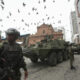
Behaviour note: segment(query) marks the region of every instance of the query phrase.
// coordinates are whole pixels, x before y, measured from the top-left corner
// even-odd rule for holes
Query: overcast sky
[[[74,0],[45,0],[45,2],[42,1],[44,0],[4,0],[5,5],[3,5],[4,9],[3,11],[0,5],[0,20],[2,19],[2,21],[0,21],[0,30],[4,33],[1,34],[4,35],[5,30],[8,30],[6,29],[13,27],[11,28],[15,28],[19,30],[22,36],[22,34],[27,34],[29,33],[34,34],[37,30],[37,26],[40,26],[44,21],[47,24],[52,24],[53,27],[64,27],[65,29],[66,36],[66,40],[71,40],[71,32],[70,25],[71,27],[70,22],[70,12],[73,11],[74,11]],[[2,4],[0,3],[1,6]],[[33,9],[34,7],[34,11]]]

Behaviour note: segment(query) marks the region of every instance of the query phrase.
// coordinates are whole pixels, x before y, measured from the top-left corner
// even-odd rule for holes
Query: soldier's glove
[[[28,76],[28,72],[26,70],[25,72],[25,80],[26,80]]]

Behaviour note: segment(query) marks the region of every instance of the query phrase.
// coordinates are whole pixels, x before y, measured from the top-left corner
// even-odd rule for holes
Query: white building
[[[77,20],[78,29],[79,41],[78,39],[79,42],[77,43],[80,43],[80,0],[75,0],[75,7]]]
[[[77,23],[76,12],[74,10],[72,13],[71,11],[70,20],[72,33],[72,39],[71,37],[72,41],[73,42],[74,42],[74,38],[75,34],[78,34],[78,27]]]

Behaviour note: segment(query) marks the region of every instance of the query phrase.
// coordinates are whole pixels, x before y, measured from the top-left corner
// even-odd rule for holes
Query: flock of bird
[[[37,23],[29,23],[31,24],[26,23],[24,19],[21,19],[21,23],[22,21],[25,25],[25,26],[29,27],[31,25],[37,25],[42,21],[40,21]],[[5,9],[6,5],[5,7],[6,2],[5,4],[4,0],[0,0],[0,6],[2,10],[2,11],[5,10]],[[38,9],[34,7],[32,7],[32,11],[37,13],[35,14],[38,15],[39,15]],[[47,14],[46,13],[47,20],[53,19],[55,17],[53,16],[51,17]],[[12,13],[10,11],[9,14],[6,18],[9,19],[10,17],[11,15],[12,17]],[[23,7],[26,7],[27,5],[24,1],[22,4]],[[18,9],[17,12],[19,15],[21,13],[20,9]],[[44,5],[44,10],[47,9],[47,5]],[[40,0],[36,3],[41,4],[41,1]],[[43,0],[43,3],[46,3],[47,0]],[[55,1],[57,0],[52,0],[53,3],[57,2]],[[31,12],[28,12],[29,17],[31,14]],[[43,17],[42,19],[43,23],[45,20]],[[60,25],[61,21],[61,20],[59,20],[58,22]],[[0,19],[0,23],[1,22],[4,20]],[[13,19],[14,23],[16,20],[17,19]],[[1,27],[4,27],[2,24]],[[70,0],[67,1],[70,2]],[[62,16],[62,14],[59,15]],[[25,30],[25,28],[22,29]],[[55,24],[54,22],[53,24]],[[20,29],[20,28],[19,27],[19,29]]]

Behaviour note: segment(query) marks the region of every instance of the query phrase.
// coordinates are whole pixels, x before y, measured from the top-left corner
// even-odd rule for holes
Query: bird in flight
[[[3,11],[4,9],[5,8],[1,5],[0,5],[2,9]]]
[[[5,5],[4,1],[2,0],[1,0],[1,4],[4,5]]]
[[[25,8],[26,5],[23,1],[23,5]]]
[[[46,2],[46,0],[43,0],[43,2]]]
[[[20,10],[18,8],[18,13],[20,13]]]

